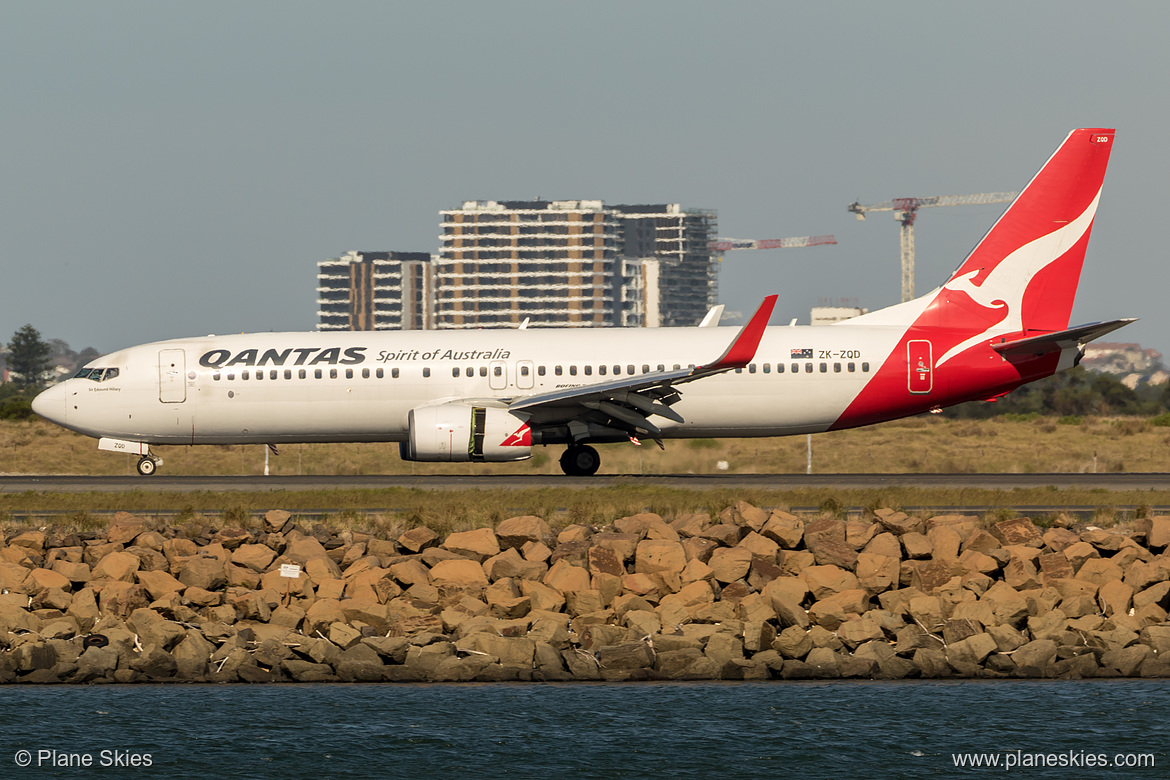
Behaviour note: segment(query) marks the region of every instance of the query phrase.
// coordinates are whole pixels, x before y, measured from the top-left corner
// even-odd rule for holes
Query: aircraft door
[[[531,389],[534,385],[534,367],[532,361],[519,361],[516,365],[516,379],[517,387],[521,389]]]
[[[492,390],[502,390],[507,388],[507,370],[506,363],[502,361],[492,361],[489,365],[489,385]]]
[[[932,345],[929,340],[912,340],[907,343],[908,367],[908,389],[911,394],[927,394],[931,392],[933,387],[933,376]]]
[[[185,371],[185,352],[181,349],[165,349],[159,351],[159,400],[164,403],[182,403],[186,400]]]

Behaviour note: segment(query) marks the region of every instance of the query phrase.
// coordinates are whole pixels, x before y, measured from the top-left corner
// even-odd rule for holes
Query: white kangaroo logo
[[[965,292],[976,304],[988,309],[1007,308],[1003,319],[951,348],[935,364],[939,366],[972,346],[985,340],[992,331],[1010,333],[1022,331],[1022,301],[1028,285],[1034,276],[1061,256],[1084,236],[1092,223],[1101,194],[1100,189],[1093,200],[1080,216],[1058,229],[1023,246],[1004,257],[978,286],[971,281],[982,269],[954,277],[943,286],[945,290]]]

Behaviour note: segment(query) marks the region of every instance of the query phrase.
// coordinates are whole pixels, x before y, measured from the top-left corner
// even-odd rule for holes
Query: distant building
[[[365,252],[351,251],[339,257],[319,262],[317,278],[318,330],[416,330],[433,328],[431,254],[423,252]]]
[[[647,326],[696,326],[717,300],[717,263],[708,245],[715,238],[717,219],[715,211],[697,209],[685,210],[678,204],[658,204],[654,205],[616,205],[611,209],[618,214],[621,238],[620,249],[625,258],[643,258],[654,270],[644,272],[646,283],[646,300],[657,303],[658,315],[647,319]],[[648,281],[651,277],[657,278],[657,296]]]
[[[318,263],[318,327],[322,330],[355,330],[517,327],[527,319],[533,327],[659,326],[696,325],[715,302],[715,266],[708,245],[715,233],[715,212],[699,210],[685,211],[677,204],[607,206],[600,200],[466,201],[461,208],[442,211],[439,254],[392,252],[353,252]]]
[[[707,245],[715,233],[715,214],[708,211],[684,211],[678,204],[605,206],[601,200],[466,201],[461,208],[441,212],[442,243],[435,265],[435,323],[439,328],[515,327],[528,319],[533,325],[562,327],[695,325],[714,301],[714,267]]]
[[[859,307],[831,306],[813,307],[810,314],[810,324],[815,326],[826,325],[856,317],[868,313],[868,309]]]
[[[1153,349],[1146,349],[1135,343],[1092,342],[1086,346],[1080,365],[1091,371],[1113,375],[1132,389],[1141,384],[1161,384],[1170,380],[1170,376],[1162,362],[1163,357],[1161,353]]]

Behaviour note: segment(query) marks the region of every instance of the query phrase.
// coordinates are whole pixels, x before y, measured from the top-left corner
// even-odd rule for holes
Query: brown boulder
[[[158,600],[169,594],[183,591],[187,586],[167,572],[161,571],[140,571],[136,574],[138,582],[148,591],[152,599]]]
[[[228,583],[224,563],[217,558],[199,555],[187,559],[182,565],[178,578],[184,586],[200,588],[209,591],[216,591]]]
[[[410,529],[398,537],[397,542],[400,546],[412,553],[418,553],[438,543],[438,535],[433,531],[423,526]]]
[[[140,559],[131,553],[120,551],[115,551],[107,554],[100,559],[92,571],[92,579],[109,579],[127,582],[134,582],[134,575],[140,567]]]
[[[751,565],[753,557],[751,551],[742,547],[735,547],[731,548],[719,548],[713,552],[707,564],[711,569],[713,577],[718,581],[725,584],[737,581],[746,577]]]
[[[276,553],[266,545],[258,544],[240,544],[232,553],[230,560],[234,565],[248,568],[258,573],[264,573],[275,559]]]
[[[451,533],[445,539],[440,547],[455,553],[480,562],[500,553],[501,549],[498,539],[491,528],[482,528],[469,531]]]
[[[1029,518],[1019,517],[996,523],[991,530],[991,534],[1001,541],[1003,545],[1018,545],[1037,548],[1042,548],[1044,544],[1041,532]]]
[[[562,559],[557,561],[544,576],[542,581],[546,585],[562,593],[570,591],[591,589],[591,579],[589,573],[585,568],[573,565]]]
[[[799,517],[780,510],[773,510],[765,524],[759,532],[764,536],[772,540],[785,549],[795,549],[804,538],[804,523]]]
[[[868,607],[869,598],[867,593],[860,589],[849,589],[819,600],[809,608],[808,613],[810,620],[817,625],[831,631],[836,630],[840,625],[854,616],[862,615]]]
[[[910,517],[906,513],[887,508],[878,508],[874,512],[879,523],[890,532],[898,536],[913,532],[920,532],[924,525],[922,518]]]
[[[682,545],[678,542],[666,540],[643,540],[637,545],[635,557],[635,573],[652,574],[658,572],[664,572],[681,573],[686,564],[686,557]]]
[[[466,559],[439,561],[430,571],[430,576],[433,584],[446,583],[476,587],[487,587],[489,582],[482,566],[474,560]]]
[[[805,583],[815,599],[820,600],[834,594],[858,588],[858,579],[853,573],[831,565],[813,565],[801,570],[800,577]]]

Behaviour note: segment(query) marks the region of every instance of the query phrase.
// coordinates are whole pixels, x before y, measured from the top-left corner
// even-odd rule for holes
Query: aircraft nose
[[[54,423],[63,424],[66,416],[67,406],[67,392],[63,383],[52,386],[39,394],[32,400],[33,411],[40,416]]]

